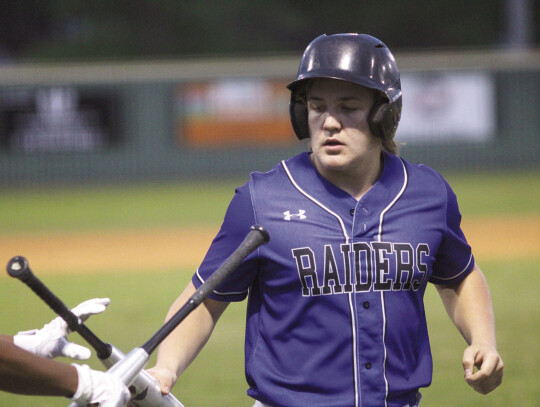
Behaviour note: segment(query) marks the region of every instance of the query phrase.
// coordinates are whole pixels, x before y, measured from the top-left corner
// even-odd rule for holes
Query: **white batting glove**
[[[13,337],[14,344],[23,349],[40,356],[50,358],[63,356],[79,360],[85,360],[90,358],[91,352],[88,348],[72,343],[67,340],[67,335],[71,332],[66,323],[61,317],[57,317],[40,329],[20,332]],[[107,298],[98,298],[85,301],[72,309],[73,313],[78,316],[82,323],[92,315],[104,312],[111,300]]]
[[[85,406],[89,404],[98,403],[99,407],[123,407],[130,399],[131,395],[126,385],[118,377],[105,372],[93,370],[87,365],[81,365],[73,364],[78,373],[78,387],[76,392],[71,399],[75,402],[70,405]]]

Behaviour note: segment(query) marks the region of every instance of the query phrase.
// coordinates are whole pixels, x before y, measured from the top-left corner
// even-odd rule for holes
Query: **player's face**
[[[351,175],[363,169],[371,163],[378,163],[382,149],[381,139],[372,135],[368,123],[368,115],[374,102],[374,92],[367,88],[348,82],[330,79],[319,79],[313,83],[307,95],[308,121],[313,162],[320,173],[324,176],[328,176],[333,172],[344,173]]]

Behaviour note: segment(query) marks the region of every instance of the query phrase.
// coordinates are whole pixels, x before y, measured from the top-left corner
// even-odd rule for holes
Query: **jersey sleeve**
[[[430,282],[441,285],[447,285],[459,283],[471,272],[474,266],[474,259],[471,248],[466,239],[460,225],[461,219],[456,195],[447,182],[443,180],[446,191],[447,198],[446,213],[446,231],[436,256],[431,277]]]
[[[234,196],[229,205],[222,225],[197,271],[192,277],[192,281],[196,288],[200,287],[240,244],[255,223],[255,217],[248,183],[236,189]],[[257,269],[257,249],[242,262],[239,267],[228,276],[225,280],[209,297],[219,301],[240,301],[246,298],[249,287],[255,277]]]

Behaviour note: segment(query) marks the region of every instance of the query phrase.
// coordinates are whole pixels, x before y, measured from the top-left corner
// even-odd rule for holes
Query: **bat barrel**
[[[128,387],[134,380],[147,363],[150,355],[142,348],[135,348],[128,353],[124,358],[113,365],[107,372],[120,378]]]
[[[172,393],[165,395],[161,394],[160,386],[158,381],[146,371],[143,369],[138,374],[129,386],[132,398],[131,403],[136,406],[141,407],[185,407]],[[124,359],[127,356],[115,346],[111,345],[112,349],[111,355],[108,358],[100,360],[108,370],[114,365]]]

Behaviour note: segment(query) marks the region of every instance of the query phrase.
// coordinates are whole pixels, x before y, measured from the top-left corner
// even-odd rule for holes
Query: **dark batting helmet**
[[[328,78],[348,81],[375,90],[380,97],[376,97],[375,103],[370,112],[368,120],[371,132],[384,140],[393,140],[400,119],[402,102],[402,96],[399,71],[395,60],[391,52],[383,42],[372,36],[364,34],[350,33],[346,34],[322,35],[313,40],[305,50],[299,66],[297,79],[286,86],[292,91],[289,110],[293,128],[298,138],[303,139],[309,137],[305,89],[305,83],[314,78]]]

